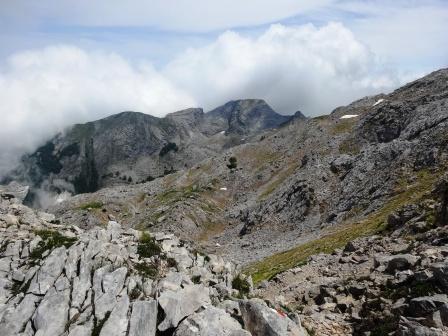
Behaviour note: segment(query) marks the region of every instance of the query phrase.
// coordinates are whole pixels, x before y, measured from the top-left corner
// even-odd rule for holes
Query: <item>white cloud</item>
[[[293,112],[299,108],[308,115],[328,113],[335,107],[367,94],[387,90],[399,84],[399,79],[382,69],[374,54],[354,37],[352,33],[341,24],[332,23],[320,28],[310,25],[291,27],[273,25],[258,38],[248,38],[234,32],[226,32],[208,46],[187,50],[158,72],[147,62],[134,65],[116,54],[100,52],[88,52],[73,46],[54,46],[39,50],[22,52],[12,56],[0,72],[0,114],[2,121],[2,130],[0,134],[0,163],[11,163],[10,157],[33,149],[63,127],[76,122],[91,120],[125,110],[135,110],[159,116],[185,107],[198,106],[212,108],[231,99],[242,98],[264,98],[280,112]]]
[[[73,46],[52,46],[42,50],[22,52],[11,57],[0,75],[0,114],[2,122],[0,136],[0,166],[10,166],[12,158],[17,158],[16,154],[32,150],[40,143],[64,127],[77,122],[92,120],[125,110],[133,110],[142,111],[159,117],[171,111],[196,105],[195,101],[187,94],[178,89],[168,80],[155,71],[149,63],[133,66],[116,54],[108,54],[97,52],[87,52]]]
[[[390,1],[379,0],[363,2],[348,1],[338,5],[339,8],[355,14],[355,18],[347,21],[347,26],[353,31],[379,55],[391,62],[398,64],[403,68],[413,69],[417,66],[421,68],[432,69],[438,65],[447,65],[448,55],[448,46],[446,42],[448,31],[448,6],[445,0],[414,1],[404,0]]]
[[[190,49],[169,64],[164,72],[168,78],[187,91],[207,109],[231,99],[249,97],[264,98],[280,112],[289,113],[299,109],[309,115],[314,115],[328,113],[336,106],[347,103],[359,97],[395,87],[400,82],[397,76],[385,71],[378,62],[376,57],[367,47],[357,40],[351,32],[340,23],[331,23],[319,29],[311,24],[297,27],[286,27],[282,25],[273,25],[266,32],[256,39],[246,38],[234,32],[225,32],[214,43],[202,48]]]
[[[95,26],[145,26],[165,30],[190,31],[206,31],[223,29],[241,26],[259,25],[276,21],[301,13],[307,13],[333,2],[335,0],[243,0],[212,1],[208,0],[129,0],[125,1],[115,0],[69,0],[65,1],[53,0],[42,0],[35,2],[23,0],[15,0],[8,3],[1,3],[2,16],[6,19],[28,25],[37,25],[42,22],[55,23],[66,25]]]

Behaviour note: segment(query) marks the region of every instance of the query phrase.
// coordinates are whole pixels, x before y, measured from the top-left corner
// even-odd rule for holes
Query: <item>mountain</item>
[[[303,119],[301,112],[269,129],[271,112],[254,101],[229,103],[209,114],[195,109],[175,113],[148,123],[139,134],[137,122],[132,123],[131,132],[141,138],[153,133],[161,140],[153,156],[163,160],[170,155],[185,165],[188,151],[208,149],[210,154],[188,161],[187,167],[145,183],[113,183],[92,193],[78,194],[48,208],[56,217],[17,204],[16,197],[23,198],[28,189],[13,184],[0,188],[0,235],[2,239],[0,280],[5,310],[0,309],[0,327],[34,334],[38,328],[46,331],[53,301],[64,307],[52,320],[60,328],[87,325],[86,335],[94,334],[89,327],[106,328],[103,335],[115,326],[132,325],[135,301],[159,300],[151,305],[163,312],[156,323],[160,334],[187,335],[193,328],[200,334],[211,334],[210,321],[227,321],[242,335],[248,331],[253,335],[446,335],[448,331],[448,263],[448,135],[448,69],[441,69],[387,94],[365,97],[319,117]],[[106,141],[94,140],[90,149],[70,150],[53,140],[54,147],[32,158],[49,169],[69,167],[66,157],[101,157],[95,146]],[[119,135],[112,136],[115,122],[100,120],[103,128],[82,139],[120,138],[124,133],[118,124]],[[143,258],[134,251],[160,251],[154,244],[164,250],[158,257]],[[150,287],[133,273],[139,269],[153,277]],[[146,118],[145,114],[125,113],[112,118]],[[35,247],[49,247],[37,258],[29,258]],[[138,157],[140,142],[124,150]],[[87,297],[92,304],[79,306],[72,303]],[[172,129],[184,142],[170,139]],[[106,305],[111,302],[122,302],[116,310]],[[93,172],[92,165],[86,163],[83,170]],[[204,308],[189,310],[184,307],[196,307],[205,302]],[[59,149],[67,154],[61,164]],[[240,112],[246,106],[252,106],[252,112]],[[257,123],[252,119],[264,110]],[[149,231],[153,236],[142,235],[139,231]],[[191,284],[205,286],[195,291]],[[53,185],[64,182],[53,178]],[[136,265],[150,264],[150,269]],[[140,291],[133,293],[134,283]],[[209,300],[218,311],[207,305]]]
[[[206,115],[207,125],[212,132],[219,132],[219,130],[226,129],[226,133],[234,134],[247,135],[255,132],[259,132],[266,129],[278,127],[281,124],[291,119],[291,116],[282,116],[275,112],[271,107],[261,100],[238,100],[236,101],[231,101],[211,111]]]
[[[124,112],[96,121],[76,125],[57,135],[30,155],[24,157],[22,165],[12,174],[15,179],[26,181],[35,187],[58,192],[66,190],[75,194],[95,191],[102,187],[147,181],[183,169],[245,141],[249,138],[267,129],[279,126],[292,117],[277,114],[263,100],[240,100],[230,102],[208,113],[199,108],[194,108],[172,113],[163,118],[158,118],[138,112]]]
[[[112,211],[135,227],[174,232],[182,238],[208,248],[214,253],[218,251],[230,259],[249,265],[275,253],[287,250],[329,234],[336,234],[335,240],[341,244],[359,235],[376,233],[387,219],[387,215],[396,208],[419,199],[431,188],[439,176],[446,170],[448,153],[447,122],[448,70],[443,69],[406,85],[392,93],[363,98],[347,106],[337,108],[331,114],[307,119],[296,118],[275,129],[269,130],[247,142],[226,149],[222,153],[195,163],[189,168],[145,184],[106,188],[93,194],[79,195],[51,209],[69,222],[73,221],[84,227],[101,224],[103,218],[94,211],[81,211],[86,203],[101,204],[100,209]],[[274,274],[284,267],[281,263],[267,273]],[[234,167],[228,163],[231,157],[237,159]]]

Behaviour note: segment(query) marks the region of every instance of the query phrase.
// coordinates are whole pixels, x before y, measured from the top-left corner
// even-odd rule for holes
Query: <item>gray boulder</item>
[[[212,306],[210,306],[198,313],[196,313],[185,319],[178,327],[174,335],[175,336],[250,336],[251,334],[243,329],[239,323],[223,310]]]
[[[285,315],[280,313],[275,310],[270,308],[261,300],[255,299],[249,300],[240,300],[240,307],[245,329],[249,331],[254,336],[306,336],[305,332],[290,319]]]
[[[132,308],[132,312],[130,320],[130,324],[129,335],[136,336],[153,336],[156,334],[157,324],[157,301],[153,300],[148,301],[138,301],[133,303]]]
[[[427,316],[437,310],[443,305],[448,303],[448,298],[446,294],[435,294],[437,295],[414,298],[410,300],[409,305],[409,314],[413,316]]]
[[[445,263],[437,263],[432,265],[431,269],[433,272],[435,280],[445,289],[448,290],[448,262],[443,262]]]
[[[208,288],[202,285],[187,285],[182,289],[175,291],[167,290],[160,295],[158,302],[165,313],[165,319],[159,324],[158,328],[160,331],[164,331],[170,328],[176,327],[182,319],[194,313],[202,306],[210,303],[209,291]]]
[[[401,317],[400,319],[398,333],[399,336],[444,336],[444,332],[439,329],[430,328],[422,325],[418,322],[407,319],[405,317]]]
[[[416,256],[408,254],[398,254],[386,258],[384,261],[386,269],[386,272],[394,274],[396,271],[400,271],[409,269],[415,266],[417,262],[418,262],[420,258]]]

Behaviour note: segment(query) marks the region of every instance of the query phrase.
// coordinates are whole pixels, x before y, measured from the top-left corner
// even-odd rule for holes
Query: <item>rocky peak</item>
[[[175,123],[181,127],[187,128],[191,130],[196,129],[203,121],[204,113],[202,108],[191,108],[171,113],[169,113],[166,117],[167,120],[171,120]]]
[[[277,113],[263,100],[257,99],[247,99],[243,100],[239,100],[231,101],[207,113],[206,116],[210,123],[217,128],[227,128],[226,133],[247,134],[270,128],[274,128],[289,120],[291,116],[284,116]]]

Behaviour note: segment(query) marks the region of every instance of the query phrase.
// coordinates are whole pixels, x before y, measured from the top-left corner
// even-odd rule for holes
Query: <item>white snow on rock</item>
[[[352,114],[354,115],[346,114],[348,115],[344,115],[339,118],[342,119],[348,119],[358,117],[358,115],[356,114]]]
[[[372,106],[373,107],[383,102],[385,99],[379,99],[379,100],[375,102]]]

